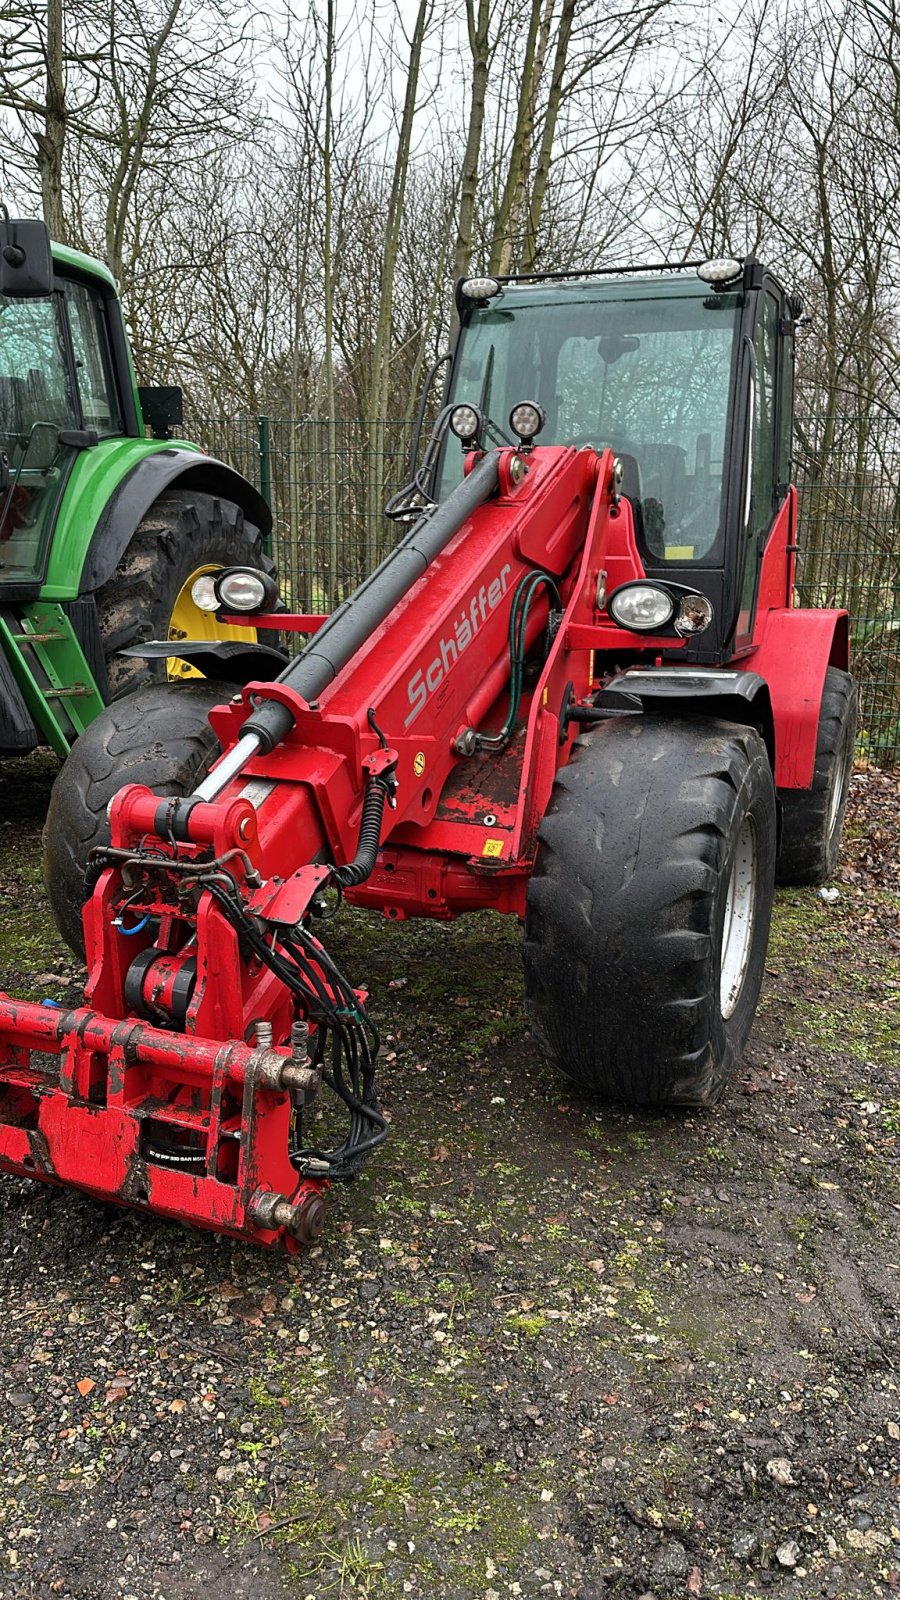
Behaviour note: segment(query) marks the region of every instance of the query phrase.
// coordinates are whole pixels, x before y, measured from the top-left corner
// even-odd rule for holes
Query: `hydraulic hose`
[[[386,773],[372,778],[367,786],[364,798],[356,853],[352,861],[344,866],[333,869],[332,880],[343,888],[355,887],[365,881],[372,872],[380,845],[380,836],[384,809],[391,785],[390,779]]]

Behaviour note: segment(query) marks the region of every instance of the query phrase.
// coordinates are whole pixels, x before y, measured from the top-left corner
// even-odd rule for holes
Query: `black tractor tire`
[[[263,552],[261,534],[234,503],[205,494],[174,489],[161,495],[140,521],[115,572],[97,593],[98,619],[112,701],[144,684],[167,680],[167,661],[119,656],[120,650],[150,639],[168,639],[175,604],[186,581],[198,568],[249,565],[273,571],[273,565]],[[209,620],[198,612],[198,620]]]
[[[776,867],[777,882],[786,885],[817,885],[825,883],[836,871],[852,770],[857,726],[858,699],[856,685],[850,674],[831,666],[826,671],[818,730],[813,781],[810,790],[778,790],[782,811],[781,842]]]
[[[537,1042],[549,1059],[570,1078],[604,1099],[647,1106],[709,1106],[718,1099],[743,1054],[762,982],[773,899],[776,828],[775,788],[766,747],[755,729],[721,721],[643,717],[607,723],[575,743],[569,763],[560,770],[540,831],[535,870],[528,889],[524,954],[527,1001]],[[746,938],[730,916],[735,906],[749,912]],[[726,949],[733,981],[723,1004]]]
[[[85,898],[84,877],[91,849],[109,842],[107,808],[112,797],[127,783],[145,784],[163,795],[180,796],[191,792],[203,778],[221,749],[208,721],[209,709],[228,700],[232,686],[193,679],[182,684],[150,684],[106,707],[76,741],[53,785],[43,837],[44,878],[52,913],[61,937],[77,955],[85,955],[81,913]]]

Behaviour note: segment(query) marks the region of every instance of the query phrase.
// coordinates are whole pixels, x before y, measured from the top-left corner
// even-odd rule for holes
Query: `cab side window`
[[[754,422],[752,441],[751,536],[765,534],[771,523],[775,508],[775,494],[778,475],[776,422],[778,325],[779,315],[777,302],[767,293],[760,309],[754,341],[756,360],[756,388]]]
[[[96,429],[102,436],[122,432],[120,411],[112,369],[103,304],[100,295],[85,285],[71,282],[65,286],[84,427]]]
[[[792,481],[793,433],[794,344],[793,337],[786,337],[782,342],[782,365],[780,394],[778,484],[778,491],[785,491]]]
[[[742,534],[743,561],[737,637],[744,640],[749,636],[755,596],[759,554],[775,514],[779,473],[779,439],[776,429],[778,418],[778,361],[779,307],[774,298],[766,292],[759,309],[754,339],[755,381],[753,420],[751,432],[751,472],[749,514]]]

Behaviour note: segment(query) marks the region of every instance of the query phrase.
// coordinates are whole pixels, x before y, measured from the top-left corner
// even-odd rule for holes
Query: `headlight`
[[[250,612],[262,610],[274,603],[277,593],[274,582],[268,575],[251,568],[228,568],[215,576],[215,589],[219,605],[223,610],[237,612]]]
[[[497,279],[487,276],[473,276],[463,280],[461,287],[461,293],[465,298],[475,301],[482,301],[495,297],[500,291],[501,285]]]
[[[533,402],[525,401],[514,406],[509,415],[509,423],[512,431],[524,445],[530,444],[536,435],[540,433],[546,422],[546,414],[540,406]]]
[[[680,601],[674,623],[675,631],[682,636],[699,634],[708,628],[713,619],[713,607],[707,598],[698,594],[691,594],[683,597]]]
[[[449,421],[450,430],[465,444],[473,442],[478,438],[484,424],[484,419],[479,409],[474,405],[463,403],[454,407],[450,414]]]
[[[671,622],[676,605],[668,591],[649,583],[634,582],[621,588],[609,598],[608,607],[610,614],[617,623],[626,628],[638,631],[654,631]]]
[[[205,573],[195,579],[191,587],[191,594],[193,602],[200,610],[210,612],[216,611],[219,606],[219,601],[215,587],[215,573]]]

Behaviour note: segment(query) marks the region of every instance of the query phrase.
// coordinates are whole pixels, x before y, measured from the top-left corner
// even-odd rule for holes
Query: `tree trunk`
[[[533,272],[537,256],[537,244],[552,158],[552,151],[563,93],[563,84],[577,0],[564,0],[559,22],[551,83],[543,126],[539,156],[532,189],[523,254],[520,266],[523,273]]]
[[[323,163],[324,199],[324,221],[323,262],[325,399],[327,419],[327,572],[325,578],[328,610],[334,609],[340,603],[338,561],[337,453],[333,354],[334,308],[333,212],[332,179],[333,103],[333,77],[335,42],[334,0],[327,2],[325,85],[325,117]]]
[[[461,172],[457,232],[453,262],[453,277],[455,281],[470,271],[479,164],[484,123],[489,71],[489,40],[490,0],[478,0],[477,18],[472,0],[466,0],[466,12],[472,64],[472,84],[466,144]]]
[[[531,9],[518,95],[516,121],[506,180],[494,224],[489,272],[502,275],[507,272],[512,258],[512,229],[530,158],[533,129],[536,80],[536,61],[538,34],[542,18],[542,0],[531,0]]]
[[[385,227],[383,260],[373,355],[369,413],[373,431],[366,515],[366,565],[372,569],[378,562],[384,491],[384,469],[385,421],[389,404],[392,306],[400,231],[409,163],[422,51],[432,0],[419,0],[411,47],[404,102]]]
[[[42,131],[37,135],[38,157],[44,219],[53,238],[63,243],[68,242],[63,199],[63,164],[67,122],[63,0],[47,0],[46,99]]]

